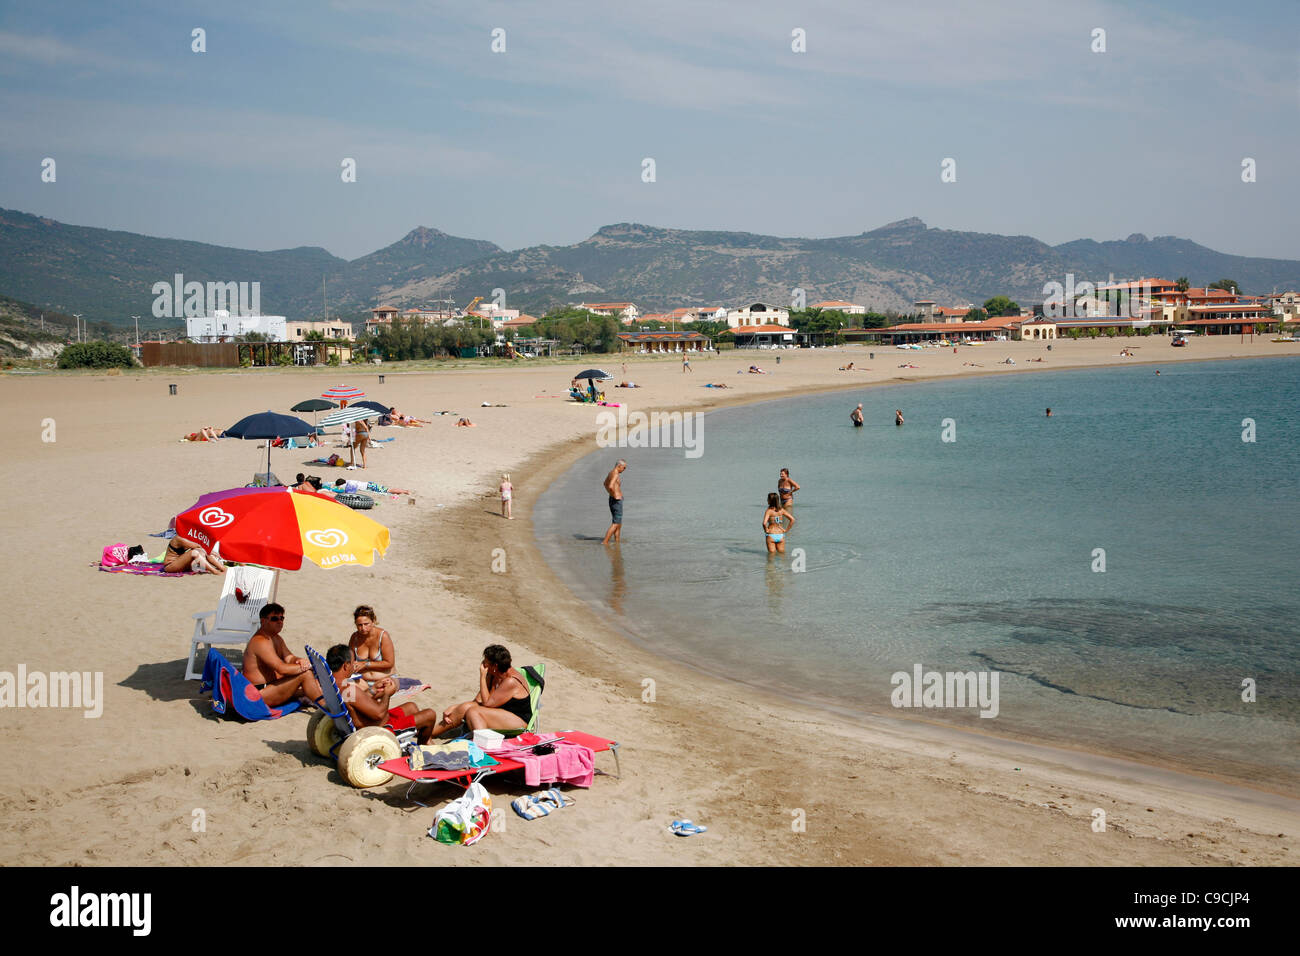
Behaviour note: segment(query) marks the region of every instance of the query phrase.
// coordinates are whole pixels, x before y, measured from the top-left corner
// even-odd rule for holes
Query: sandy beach
[[[1288,794],[1118,758],[884,717],[853,723],[648,653],[624,639],[556,581],[533,544],[529,506],[577,457],[595,449],[596,409],[563,398],[575,364],[405,371],[401,367],[3,375],[0,394],[17,442],[4,514],[8,544],[0,586],[15,615],[0,670],[103,672],[103,713],[91,720],[75,709],[0,708],[0,825],[3,865],[135,865],[303,864],[440,865],[776,864],[1287,865],[1296,862],[1300,799]],[[518,663],[547,662],[544,729],[579,729],[621,741],[621,777],[601,776],[566,810],[532,823],[510,814],[507,800],[527,791],[520,778],[489,779],[505,824],[472,849],[441,846],[426,836],[434,812],[407,799],[405,781],[355,791],[306,747],[304,714],[252,724],[214,719],[197,683],[181,679],[195,613],[214,608],[221,582],[212,577],[156,578],[100,573],[95,566],[103,546],[120,541],[161,551],[166,521],[207,491],[244,485],[266,462],[257,442],[181,443],[182,434],[268,409],[281,412],[337,382],[359,385],[373,398],[433,422],[420,429],[382,428],[366,473],[305,465],[315,452],[274,450],[272,471],[367,478],[417,493],[384,500],[370,515],[392,529],[392,547],[373,567],[285,572],[278,587],[291,649],[347,642],[354,605],[371,604],[397,644],[398,672],[432,684],[419,703],[439,708],[473,696],[482,647],[503,642]],[[729,352],[693,359],[689,375],[675,358],[590,356],[591,362],[644,387],[608,393],[636,409],[706,410],[736,403],[953,376],[1020,374],[1093,366],[1300,355],[1297,346],[1220,335],[1174,350],[1162,337],[1029,343],[911,352],[864,346],[782,353]],[[609,520],[597,488],[589,515],[574,515],[575,529],[599,537]],[[515,486],[514,521],[501,520],[495,488],[503,471]],[[680,817],[708,825],[707,835],[677,839],[667,825]],[[445,787],[414,794],[432,808],[456,795]],[[494,549],[504,549],[506,573],[493,571]],[[655,701],[641,699],[644,679],[655,681]],[[1095,809],[1105,810],[1105,832],[1092,828]],[[771,374],[736,374],[755,361]],[[461,414],[478,427],[452,427]],[[1137,358],[1117,354],[1134,341]],[[608,753],[596,765],[615,770]]]

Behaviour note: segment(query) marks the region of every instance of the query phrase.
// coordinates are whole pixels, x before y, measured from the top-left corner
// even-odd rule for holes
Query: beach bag
[[[465,794],[450,803],[436,814],[433,826],[428,834],[439,842],[448,844],[471,845],[480,839],[490,830],[492,813],[491,796],[480,783],[475,782],[466,790]]]
[[[120,542],[103,548],[101,562],[101,567],[113,567],[123,565],[127,563],[128,555],[128,546],[124,543]]]

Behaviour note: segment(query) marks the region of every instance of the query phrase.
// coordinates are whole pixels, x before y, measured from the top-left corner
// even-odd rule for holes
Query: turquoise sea
[[[719,410],[703,418],[703,455],[688,459],[681,449],[607,449],[588,455],[551,486],[533,511],[539,545],[561,579],[632,638],[664,656],[846,714],[887,713],[1161,761],[1300,793],[1300,360],[1274,359],[1151,366],[1001,376],[846,391]],[[894,708],[892,674],[922,670],[999,673],[998,716],[984,719],[972,708]],[[784,465],[800,485],[787,555],[768,558],[759,526],[766,498]],[[624,543],[608,550],[599,541],[610,521],[601,480],[618,457],[627,458]],[[867,426],[852,429],[848,412],[863,402]],[[907,424],[894,427],[893,409],[902,408]]]

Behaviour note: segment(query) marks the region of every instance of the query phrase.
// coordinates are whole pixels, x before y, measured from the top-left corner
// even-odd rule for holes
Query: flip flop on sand
[[[689,820],[672,821],[670,828],[675,835],[684,837],[702,833],[707,831],[707,826],[697,825]]]

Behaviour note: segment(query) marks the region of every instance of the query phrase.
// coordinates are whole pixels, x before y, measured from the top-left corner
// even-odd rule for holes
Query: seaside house
[[[837,311],[842,312],[848,315],[865,315],[867,310],[865,306],[861,306],[842,300],[828,300],[820,302],[814,303],[808,308],[814,308],[826,311]]]
[[[254,333],[265,336],[267,341],[276,342],[288,341],[286,317],[258,315],[250,316],[233,316],[226,310],[216,310],[211,316],[194,316],[186,318],[186,336],[191,342],[206,343],[233,342],[237,338]]]
[[[688,324],[697,321],[724,321],[727,313],[725,307],[686,307],[678,308],[664,314],[653,316],[643,316],[641,321],[649,321],[653,319],[673,324]]]
[[[742,308],[727,311],[726,320],[729,327],[734,330],[765,325],[790,326],[789,310],[781,308],[762,302],[756,302]]]
[[[286,341],[297,342],[305,341],[308,334],[314,332],[320,332],[326,340],[341,340],[354,341],[354,336],[351,323],[338,320],[299,320],[286,322]]]
[[[878,333],[882,340],[897,344],[925,341],[986,341],[1010,338],[1018,329],[1023,320],[1019,317],[995,317],[979,322],[953,322],[949,321],[906,323],[871,331]]]
[[[932,300],[918,300],[913,304],[922,322],[935,322],[956,323],[963,322],[967,313],[974,307],[970,304],[959,307],[949,307],[939,306]],[[865,314],[865,307],[860,314]]]
[[[620,349],[635,349],[640,353],[704,351],[712,348],[712,341],[701,333],[690,331],[662,331],[646,332],[637,332],[619,333]]]
[[[1021,341],[1029,341],[1052,340],[1058,338],[1058,328],[1055,321],[1039,318],[1032,318],[1019,323],[1019,333]]]
[[[618,318],[626,324],[637,320],[640,314],[636,306],[629,302],[600,302],[592,303],[582,302],[577,306],[599,315],[610,316]]]
[[[793,347],[805,340],[806,336],[791,329],[787,324],[783,325],[772,323],[744,325],[732,327],[736,349],[754,348]]]

